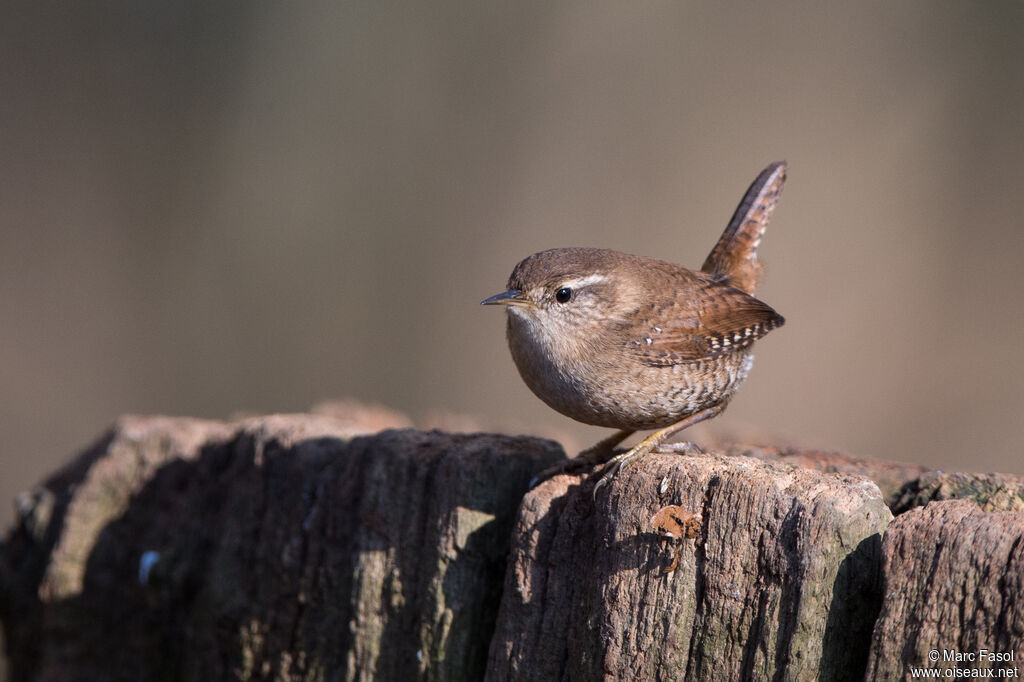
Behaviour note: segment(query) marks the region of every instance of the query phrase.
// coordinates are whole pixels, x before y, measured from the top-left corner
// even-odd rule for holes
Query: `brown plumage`
[[[672,433],[720,413],[751,369],[753,343],[785,322],[768,304],[753,297],[761,272],[756,250],[785,180],[785,163],[770,165],[753,183],[700,272],[659,260],[601,249],[566,248],[543,251],[521,261],[510,276],[507,291],[485,300],[484,304],[504,304],[508,310],[508,339],[512,356],[527,386],[551,407],[578,421],[623,430],[584,456],[592,460],[607,456],[613,446],[637,429],[662,429],[611,462],[615,463],[600,485],[608,481],[623,463],[653,449]]]
[[[765,168],[750,186],[738,206],[727,227],[704,263],[701,270],[753,296],[756,291],[763,270],[757,258],[757,250],[778,199],[781,194],[786,178],[787,166],[786,162],[776,162]]]

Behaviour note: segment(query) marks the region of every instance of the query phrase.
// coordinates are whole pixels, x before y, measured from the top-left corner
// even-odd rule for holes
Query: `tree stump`
[[[630,466],[594,498],[592,474],[558,475],[529,490],[532,477],[565,458],[557,443],[535,438],[400,429],[362,436],[367,424],[331,413],[261,417],[229,423],[160,417],[125,417],[94,446],[18,501],[19,519],[0,548],[0,609],[11,680],[441,680],[906,679],[933,654],[961,656],[942,665],[982,670],[977,651],[1019,656],[1024,652],[1024,516],[1020,476],[925,473],[920,467],[790,448],[733,446],[704,455],[652,454]],[[1019,661],[997,659],[983,665],[1019,673]],[[376,409],[369,428],[403,420]]]
[[[482,677],[501,592],[510,531],[517,505],[532,476],[565,455],[555,443],[536,439],[402,430],[348,440],[348,432],[331,418],[300,416],[256,419],[233,426],[188,420],[127,418],[76,463],[41,487],[3,549],[1,604],[13,680],[204,680],[233,679],[470,680]]]
[[[884,606],[875,627],[869,661],[868,680],[908,679],[911,668],[937,668],[949,679],[955,671],[996,671],[995,677],[1004,677],[1000,669],[1011,671],[1010,677],[1021,677],[1020,659],[1024,637],[1024,513],[985,512],[972,500],[948,500],[917,507],[898,517],[884,536],[883,555],[886,584]]]
[[[701,679],[855,679],[863,674],[874,619],[882,601],[881,536],[891,516],[876,485],[866,478],[822,473],[737,457],[649,455],[637,467],[629,467],[594,502],[591,485],[563,475],[528,493],[516,523],[502,609],[490,654],[488,680]],[[675,549],[657,534],[650,517],[669,504],[700,514],[703,529],[696,539],[678,541],[681,556],[676,570],[666,573]]]

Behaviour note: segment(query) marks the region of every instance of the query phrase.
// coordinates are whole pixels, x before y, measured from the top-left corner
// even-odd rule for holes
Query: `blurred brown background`
[[[434,410],[472,413],[485,427],[537,433],[565,432],[583,444],[606,432],[574,424],[547,408],[522,385],[505,348],[503,315],[477,303],[502,289],[514,262],[534,251],[555,246],[602,246],[700,266],[749,182],[768,161],[786,158],[791,178],[761,250],[768,269],[760,295],[788,318],[788,325],[760,344],[756,370],[716,428],[951,469],[1024,471],[1019,434],[1024,403],[1024,275],[1019,267],[1024,246],[1024,5],[1018,2],[787,3],[382,3],[132,2],[5,4],[0,20],[0,521],[10,521],[12,497],[80,449],[123,412],[225,417],[236,411],[300,411],[325,398],[353,396],[421,415]]]

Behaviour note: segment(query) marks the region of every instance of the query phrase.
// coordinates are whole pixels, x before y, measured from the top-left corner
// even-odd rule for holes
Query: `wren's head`
[[[538,341],[556,345],[586,343],[587,335],[616,322],[626,322],[637,307],[640,292],[629,286],[631,278],[623,272],[631,257],[610,250],[583,248],[563,248],[543,251],[526,258],[516,265],[508,281],[508,290],[482,301],[484,305],[501,304],[507,306],[510,317],[510,332],[520,325]]]

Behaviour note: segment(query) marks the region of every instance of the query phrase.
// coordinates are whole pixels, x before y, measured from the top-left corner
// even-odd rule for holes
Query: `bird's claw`
[[[595,485],[593,492],[593,496],[595,500],[600,489],[609,484],[622,469],[626,464],[643,454],[635,448],[610,458],[605,466],[605,470],[602,476]]]
[[[686,441],[663,445],[658,438],[654,437],[646,439],[629,450],[611,458],[606,462],[603,474],[594,487],[593,494],[595,500],[600,489],[608,485],[623,468],[627,464],[653,451],[667,451],[675,453],[691,455],[705,453],[702,449],[694,443]]]

